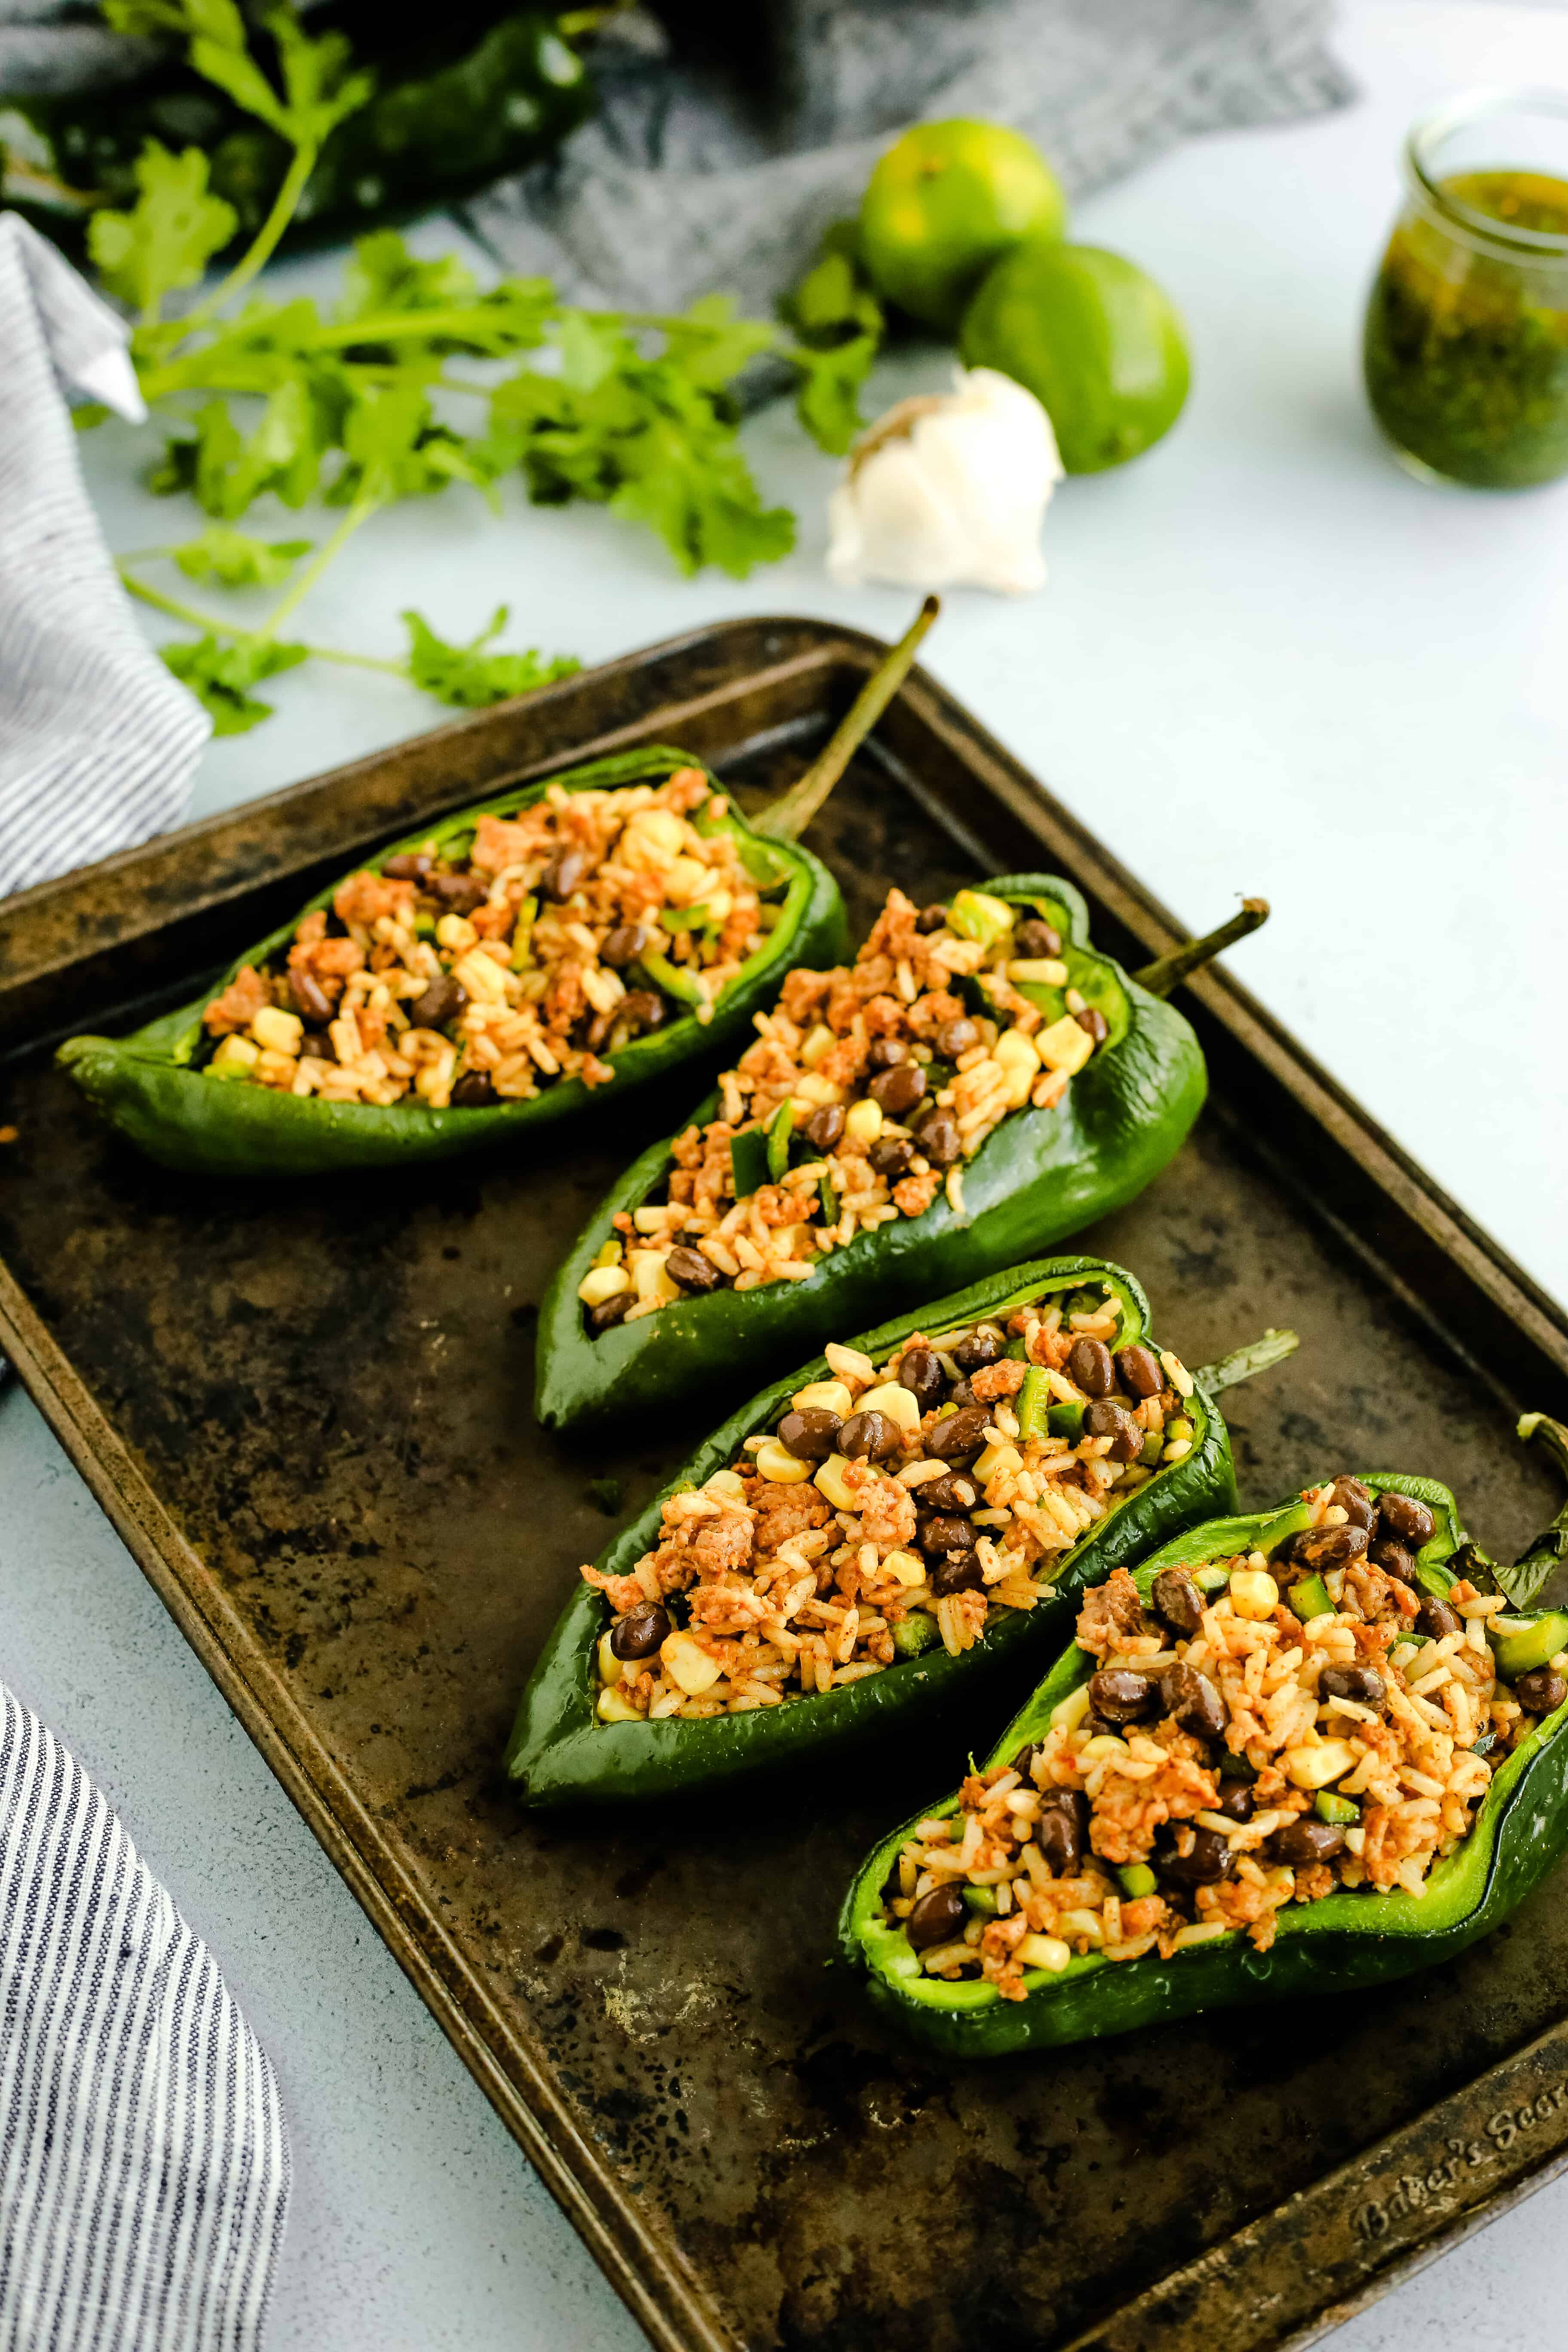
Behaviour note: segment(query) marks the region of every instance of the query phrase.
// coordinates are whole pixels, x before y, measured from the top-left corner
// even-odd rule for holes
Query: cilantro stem
[[[271,257],[295,213],[318,157],[318,149],[314,143],[298,148],[264,224],[253,242],[231,272],[181,322],[183,342],[252,281]]]
[[[289,614],[295,610],[353,535],[384,502],[381,496],[360,496],[307,567],[282,597],[257,635],[263,640],[270,639]]]
[[[264,642],[271,635],[279,615],[275,613],[266,628],[255,629],[205,613],[149,585],[128,571],[125,559],[117,559],[117,570],[127,593],[137,601],[208,635],[247,642]],[[344,666],[361,667],[407,679],[410,674],[405,662],[371,656],[310,643],[304,648],[310,656]]]

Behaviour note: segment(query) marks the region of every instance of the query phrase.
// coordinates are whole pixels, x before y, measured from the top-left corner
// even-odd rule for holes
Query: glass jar
[[[1365,380],[1373,412],[1401,461],[1420,477],[1486,488],[1525,488],[1568,475],[1568,93],[1501,89],[1469,92],[1421,119],[1411,132],[1405,153],[1407,194],[1369,299],[1363,346]]]

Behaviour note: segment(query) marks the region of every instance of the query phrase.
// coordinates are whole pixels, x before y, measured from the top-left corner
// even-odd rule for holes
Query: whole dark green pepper
[[[1313,1904],[1289,1904],[1279,1913],[1275,1943],[1260,1955],[1238,1931],[1184,1948],[1166,1960],[1152,1952],[1125,1962],[1076,1956],[1061,1972],[1028,1971],[1023,2000],[1004,2000],[988,1982],[923,1977],[903,1928],[884,1918],[881,1889],[915,1822],[956,1811],[957,1796],[921,1809],[876,1848],[856,1877],[839,1916],[839,1951],[881,2011],[922,2044],[952,2058],[997,2056],[1127,2032],[1211,2009],[1370,1987],[1445,1960],[1491,1929],[1519,1905],[1568,1846],[1568,1703],[1541,1722],[1497,1769],[1463,1843],[1431,1869],[1423,1896],[1342,1887]],[[1273,1511],[1194,1527],[1142,1563],[1133,1579],[1144,1599],[1163,1570],[1186,1569],[1201,1585],[1205,1565],[1256,1549],[1269,1553],[1310,1521],[1299,1498]],[[1451,1491],[1430,1479],[1394,1474],[1359,1474],[1372,1493],[1406,1495],[1427,1506],[1436,1526],[1415,1561],[1419,1585],[1438,1600],[1462,1574],[1483,1582],[1489,1564],[1466,1538]],[[1049,1727],[1054,1709],[1096,1671],[1099,1660],[1072,1644],[977,1769],[1004,1765]],[[1521,1590],[1556,1563],[1568,1524],[1567,1509],[1520,1563]],[[1540,1633],[1558,1648],[1568,1639],[1568,1621],[1542,1619]],[[1521,1666],[1534,1662],[1524,1625],[1517,1629]],[[1498,1643],[1500,1672],[1510,1664]]]
[[[687,1719],[601,1721],[595,1654],[614,1615],[600,1591],[580,1582],[553,1629],[523,1694],[504,1762],[509,1780],[528,1806],[613,1802],[657,1798],[903,1727],[952,1692],[1058,1634],[1071,1597],[1236,1495],[1229,1439],[1215,1394],[1289,1353],[1294,1335],[1275,1333],[1193,1377],[1196,1391],[1183,1409],[1194,1426],[1188,1454],[1164,1466],[1110,1511],[1064,1558],[1049,1593],[1028,1611],[998,1610],[975,1646],[955,1657],[939,1647],[900,1661],[872,1676],[756,1711]],[[921,1306],[847,1343],[879,1364],[916,1331],[937,1332],[984,1318],[1003,1318],[1033,1300],[1097,1285],[1121,1303],[1118,1346],[1137,1345],[1148,1331],[1148,1301],[1135,1276],[1101,1258],[1062,1256],[1011,1268],[953,1297]],[[735,1461],[747,1437],[773,1430],[795,1392],[830,1373],[820,1357],[754,1396],[729,1419],[605,1553],[598,1565],[608,1575],[625,1575],[658,1543],[663,1504],[671,1493],[702,1484]]]
[[[531,1097],[481,1108],[436,1109],[409,1099],[385,1107],[289,1094],[248,1083],[226,1083],[205,1076],[194,1058],[205,1040],[204,1008],[245,963],[258,966],[289,941],[303,913],[331,905],[336,882],[268,938],[247,950],[203,996],[121,1040],[85,1035],[67,1041],[57,1057],[101,1114],[161,1165],[220,1176],[308,1174],[452,1156],[556,1121],[587,1106],[713,1056],[743,1034],[753,1012],[773,995],[786,971],[800,961],[830,961],[843,950],[844,913],[837,887],[826,868],[807,852],[784,841],[765,840],[733,809],[725,821],[750,871],[763,887],[783,887],[777,923],[720,998],[710,1023],[683,1016],[616,1051],[614,1079],[591,1089],[579,1078],[563,1078]],[[557,775],[449,816],[367,861],[371,872],[432,840],[441,848],[460,843],[482,815],[512,816],[556,786],[569,792],[612,789],[701,763],[679,750],[656,745]],[[656,981],[675,994],[682,987],[682,971],[659,960]]]
[[[1073,1079],[1058,1108],[1010,1112],[962,1166],[963,1210],[940,1192],[926,1212],[864,1231],[817,1262],[810,1276],[751,1290],[712,1289],[590,1337],[577,1290],[625,1215],[660,1195],[673,1170],[673,1136],[648,1147],[601,1203],[557,1271],[541,1311],[535,1410],[548,1427],[644,1411],[732,1382],[738,1365],[759,1372],[890,1308],[900,1297],[963,1284],[1045,1248],[1134,1198],[1175,1154],[1196,1118],[1207,1087],[1203,1055],[1190,1024],[1164,1000],[1164,992],[1268,914],[1260,900],[1214,934],[1132,976],[1089,942],[1088,908],[1072,884],[1047,874],[992,878],[980,887],[986,897],[1037,910],[1061,936],[1068,982],[1106,1021],[1106,1041]],[[1064,989],[1028,985],[1020,991],[1055,1020],[1063,1013]],[[710,1096],[684,1124],[701,1126],[717,1116],[720,1098]]]

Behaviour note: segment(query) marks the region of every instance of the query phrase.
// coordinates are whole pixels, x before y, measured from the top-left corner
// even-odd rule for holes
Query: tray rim
[[[319,1738],[288,1685],[203,1564],[4,1261],[0,1259],[0,1349],[167,1609],[393,1954],[634,2316],[662,2352],[746,2352],[689,2264],[629,2206],[534,2053],[512,2032]],[[698,647],[713,651],[776,628],[805,638],[803,649],[774,664],[727,672],[722,683],[523,764],[502,762],[484,784],[466,779],[427,812],[640,741],[679,737],[681,725],[720,714],[743,693],[777,692],[815,673],[864,673],[887,648],[873,634],[811,615],[776,614],[715,621],[633,651],[518,704],[498,706],[218,813],[14,897],[7,919],[47,917],[101,879],[167,866],[192,849],[314,805],[326,793],[410,757],[437,768],[452,746],[481,744],[548,698],[560,702]],[[1370,2246],[1342,2296],[1294,2318],[1226,2337],[1226,2352],[1289,2352],[1310,2344],[1568,2168],[1568,2012],[1534,2042],[1175,2270],[1075,2336],[1060,2352],[1137,2352],[1260,2241],[1310,2208],[1374,2177],[1458,2100],[1550,2061],[1561,2071],[1560,2132],[1501,2170],[1490,2193],[1414,2210],[1375,2254]],[[1221,965],[1187,985],[1243,1055],[1261,1064],[1556,1370],[1568,1389],[1568,1317]],[[1100,903],[1153,955],[1184,936],[1170,912],[947,690],[917,667],[881,725],[892,730],[903,715],[942,741],[1070,872],[1090,874]],[[1329,1215],[1341,1236],[1424,1321],[1431,1311],[1363,1235]],[[89,960],[103,942],[0,979],[0,997],[63,964]],[[213,892],[217,906],[270,877],[252,872]],[[919,782],[881,745],[884,761],[920,798]],[[124,937],[157,931],[162,922],[129,923]],[[386,838],[384,823],[364,828],[357,839]],[[330,853],[353,856],[354,837]]]

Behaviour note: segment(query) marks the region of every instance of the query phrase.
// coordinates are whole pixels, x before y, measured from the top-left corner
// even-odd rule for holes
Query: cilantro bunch
[[[121,576],[132,595],[200,634],[163,648],[163,659],[205,704],[220,734],[243,731],[271,713],[255,688],[310,657],[389,671],[455,707],[476,708],[571,674],[575,659],[491,650],[507,612],[466,646],[445,643],[417,613],[405,614],[410,646],[403,662],[380,661],[284,634],[300,605],[348,540],[392,501],[468,487],[499,508],[498,483],[517,469],[536,503],[587,499],[656,530],[688,575],[710,563],[737,577],[787,552],[795,541],[790,511],[764,506],[740,448],[733,380],[764,353],[787,359],[799,373],[798,414],[821,447],[841,453],[858,427],[856,395],[877,344],[865,318],[795,316],[795,331],[737,318],[727,298],[709,296],[678,315],[591,311],[563,304],[547,278],[508,278],[485,291],[457,258],[419,261],[391,230],[359,240],[330,315],[307,298],[280,303],[246,295],[296,212],[324,141],[374,89],[340,35],[309,36],[284,0],[265,0],[247,20],[232,0],[103,0],[116,30],[183,39],[192,66],[288,143],[293,157],[268,216],[235,267],[183,314],[165,315],[170,297],[198,287],[237,228],[234,209],[210,188],[206,155],[148,141],[137,163],[135,206],[92,214],[89,249],[106,288],[137,314],[130,348],[145,400],[170,427],[151,487],[193,498],[210,520],[198,537],[121,561]],[[218,588],[283,587],[263,625],[247,628],[154,587],[137,567],[157,559]],[[256,538],[237,526],[265,496],[297,509],[313,499],[342,511],[325,541]],[[526,355],[545,359],[481,383],[453,369]]]

